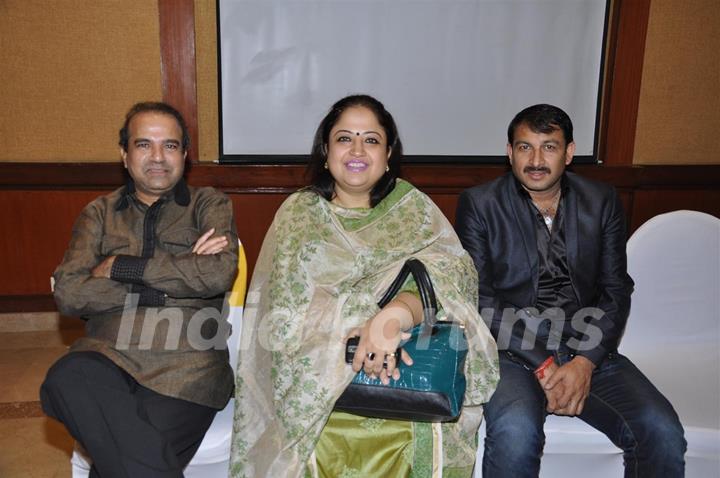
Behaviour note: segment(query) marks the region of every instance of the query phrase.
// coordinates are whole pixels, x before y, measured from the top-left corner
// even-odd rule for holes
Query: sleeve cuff
[[[157,307],[165,305],[167,295],[159,290],[141,285],[133,285],[132,289],[132,293],[139,294],[138,306],[147,307]]]
[[[522,362],[526,369],[533,371],[545,361],[548,357],[553,355],[553,352],[541,349],[521,350],[516,350],[506,349],[502,350],[510,356],[514,357]]]
[[[553,356],[553,351],[545,350],[539,349],[541,350],[534,350],[529,352],[526,357],[524,357],[529,366],[532,371],[536,370],[548,357]]]
[[[608,354],[607,350],[603,347],[597,347],[597,348],[589,350],[575,353],[588,359],[596,366],[600,365],[601,362],[605,359]]]
[[[114,261],[111,269],[110,278],[116,281],[121,282],[137,284],[143,284],[143,275],[148,259],[141,257],[125,255],[117,255]]]

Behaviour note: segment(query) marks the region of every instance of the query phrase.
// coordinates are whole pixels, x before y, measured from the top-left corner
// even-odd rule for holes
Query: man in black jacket
[[[659,477],[683,476],[686,445],[681,424],[670,403],[628,359],[616,352],[630,308],[633,283],[626,271],[626,238],[625,221],[619,197],[612,187],[565,172],[575,153],[571,120],[563,110],[550,105],[536,105],[519,112],[509,125],[507,151],[512,171],[495,181],[463,191],[459,199],[456,223],[458,235],[475,262],[479,275],[479,307],[499,345],[501,379],[497,390],[485,408],[487,427],[482,474],[487,477],[538,477],[544,440],[543,425],[547,413],[578,417],[602,432],[624,452],[626,476]]]

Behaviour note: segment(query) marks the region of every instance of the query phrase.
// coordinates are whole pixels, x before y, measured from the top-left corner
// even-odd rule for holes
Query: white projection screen
[[[395,118],[409,161],[495,162],[504,159],[507,126],[516,112],[535,103],[553,103],[568,112],[575,125],[576,159],[595,161],[608,0],[218,0],[221,162],[292,162],[306,159],[316,127],[331,105],[343,96],[356,93],[369,93],[382,101]]]

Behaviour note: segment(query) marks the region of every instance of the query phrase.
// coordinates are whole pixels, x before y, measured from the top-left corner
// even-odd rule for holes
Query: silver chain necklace
[[[560,190],[559,188],[554,196],[551,205],[545,208],[541,208],[535,201],[531,199],[533,204],[543,217],[545,224],[549,231],[552,231],[552,226],[559,202],[560,196]]]

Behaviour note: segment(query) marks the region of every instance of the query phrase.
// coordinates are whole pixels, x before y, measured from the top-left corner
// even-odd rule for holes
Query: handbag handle
[[[418,289],[423,307],[424,329],[430,331],[437,321],[436,317],[438,308],[435,294],[433,286],[426,268],[420,260],[412,258],[406,261],[399,274],[379,301],[378,305],[381,309],[388,304],[397,294],[405,282],[409,274],[412,274]]]

